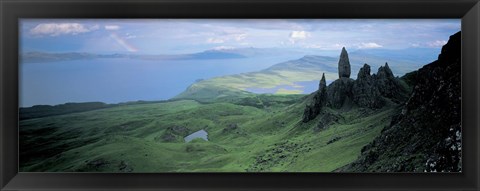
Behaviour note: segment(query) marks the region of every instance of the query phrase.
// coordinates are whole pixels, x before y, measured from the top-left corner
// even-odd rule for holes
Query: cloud
[[[447,41],[445,40],[437,40],[428,42],[414,43],[410,43],[410,46],[413,47],[423,47],[436,48],[441,47],[447,43]]]
[[[233,27],[237,28],[238,27],[246,29],[263,30],[305,30],[307,26],[309,28],[308,23],[306,23],[301,20],[297,19],[293,20],[285,19],[241,19],[237,20],[233,21],[235,22],[224,21],[220,21],[223,26],[232,27]]]
[[[346,45],[337,43],[333,44],[328,44],[330,45],[325,44],[321,45],[323,44],[308,44],[303,47],[305,48],[315,49],[326,50],[338,50],[342,48],[342,47],[346,47]]]
[[[237,26],[233,27],[231,26],[225,25],[224,21],[217,21],[216,24],[210,23],[200,24],[201,27],[187,28],[187,35],[181,35],[188,37],[198,37],[203,36],[207,39],[207,43],[238,43],[244,41],[248,36],[247,31],[245,31],[245,28],[240,28]],[[197,35],[191,35],[194,34],[199,34]]]
[[[125,33],[125,37],[123,38],[128,39],[133,39],[138,37],[135,35],[133,35],[129,33]]]
[[[448,42],[444,40],[435,40],[437,41],[429,42],[428,41],[427,46],[432,47],[440,47],[446,44]]]
[[[374,42],[369,42],[367,43],[362,43],[358,45],[358,48],[361,49],[366,49],[375,48],[379,48],[383,47],[383,46]]]
[[[305,31],[292,31],[290,34],[290,38],[295,39],[306,39],[309,35],[310,34]]]
[[[289,36],[289,40],[291,44],[295,44],[297,42],[301,40],[303,40],[310,36],[310,34],[308,32],[304,31],[292,31]]]
[[[218,40],[222,40],[223,42],[232,41],[241,42],[245,39],[247,38],[247,33],[235,31],[224,31],[216,35],[216,39]]]
[[[337,49],[340,48],[346,47],[346,45],[337,43],[332,46]]]
[[[233,35],[235,40],[237,41],[241,41],[245,39],[247,36],[247,34],[245,33],[240,33],[242,34],[237,34]]]
[[[77,35],[77,34],[90,32],[99,29],[99,25],[87,26],[77,23],[42,23],[44,24],[39,24],[30,30],[30,33],[34,35],[41,35],[39,36],[48,35],[52,36],[67,35]]]
[[[121,28],[117,25],[106,25],[104,26],[105,30],[117,30]]]
[[[235,49],[235,47],[229,46],[216,46],[218,47],[214,47],[213,50],[230,50]]]
[[[216,44],[224,43],[225,41],[223,39],[217,38],[208,38],[207,41],[207,43]]]
[[[242,41],[247,37],[247,34],[245,33],[236,32],[222,31],[222,32],[214,34],[213,34],[215,37],[211,37],[207,39],[207,43],[216,44],[225,43],[231,41],[241,42]],[[212,36],[212,35],[212,34],[209,35]]]

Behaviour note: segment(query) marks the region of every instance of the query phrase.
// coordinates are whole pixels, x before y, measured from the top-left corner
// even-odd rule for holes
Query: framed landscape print
[[[66,189],[134,189],[189,189],[251,189],[414,190],[442,189],[477,190],[479,181],[478,164],[478,32],[479,6],[477,1],[423,1],[417,4],[408,1],[338,2],[307,1],[295,2],[280,1],[250,2],[170,2],[152,1],[140,2],[118,1],[15,2],[5,1],[2,5],[2,78],[1,84],[2,190]]]

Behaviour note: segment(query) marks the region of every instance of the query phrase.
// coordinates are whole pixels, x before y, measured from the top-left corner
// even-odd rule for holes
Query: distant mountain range
[[[238,54],[219,51],[213,50],[204,51],[204,52],[189,54],[167,55],[146,55],[124,54],[110,54],[106,55],[87,53],[56,53],[34,52],[28,52],[22,55],[21,60],[24,63],[34,63],[49,62],[66,61],[88,59],[111,58],[141,59],[144,60],[191,60],[214,59],[225,59],[240,58],[244,58],[245,56]]]
[[[226,48],[218,48],[216,49],[206,50],[201,52],[185,54],[114,54],[99,54],[79,52],[58,53],[38,52],[27,52],[21,55],[21,61],[24,63],[33,63],[50,62],[65,61],[87,59],[110,58],[125,58],[130,59],[153,60],[195,60],[218,59],[234,59],[250,57],[265,56],[294,53],[300,54],[300,52],[292,50],[288,50],[273,48],[238,48],[234,49]]]
[[[410,48],[406,49],[391,50],[387,49],[362,49],[351,52],[351,55],[368,55],[377,57],[386,58],[397,60],[403,60],[415,62],[429,63],[437,59],[439,52],[440,54],[440,49],[430,48]]]
[[[271,48],[219,48],[207,50],[201,52],[185,54],[122,54],[118,53],[112,54],[100,54],[80,52],[54,53],[33,51],[23,53],[20,58],[23,63],[32,63],[51,62],[77,60],[88,59],[111,58],[123,58],[149,60],[195,60],[218,59],[234,59],[250,57],[283,55],[287,54],[304,55],[310,54],[315,55],[330,56],[332,51],[328,51],[307,49],[293,49]],[[352,57],[358,57],[358,61],[372,61],[370,60],[365,60],[365,58],[376,58],[384,60],[387,58],[391,61],[398,60],[420,63],[427,63],[435,60],[439,50],[431,48],[410,48],[408,49],[395,50],[383,49],[363,49],[354,51],[351,53]]]

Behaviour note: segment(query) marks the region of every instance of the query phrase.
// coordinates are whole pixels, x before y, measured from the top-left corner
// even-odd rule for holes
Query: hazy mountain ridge
[[[332,66],[321,63],[325,60],[333,61],[331,57],[317,56],[306,56],[298,60],[293,60],[277,64],[263,70],[257,72],[253,72],[224,76],[203,80],[195,83],[190,86],[183,92],[172,99],[192,99],[200,101],[210,101],[220,97],[229,96],[225,94],[219,94],[219,92],[233,92],[231,93],[237,96],[252,93],[247,90],[250,88],[258,88],[263,89],[274,88],[280,85],[283,85],[295,88],[302,88],[296,82],[317,80],[317,72],[325,72],[329,75],[333,75],[333,73],[327,73],[327,70],[332,72]],[[304,92],[298,90],[291,93],[299,94]],[[198,96],[201,94],[205,94],[207,96]]]
[[[88,53],[79,53],[75,52],[69,53],[56,53],[34,52],[27,52],[21,56],[21,61],[24,63],[32,63],[55,62],[59,61],[80,60],[88,59],[111,58],[139,59],[144,60],[193,60],[216,59],[226,59],[245,58],[245,56],[238,54],[219,51],[211,50],[202,52],[189,54],[167,55],[152,55],[130,54],[106,54],[104,55]]]
[[[174,60],[217,59],[229,59],[264,56],[274,56],[280,54],[292,54],[315,55],[323,52],[328,55],[330,51],[315,51],[311,49],[301,50],[274,48],[251,48],[220,48],[207,50],[199,52],[180,54],[129,54],[123,53],[101,54],[82,52],[66,52],[62,53],[31,51],[20,54],[20,58],[23,63],[30,63],[51,62],[75,60],[104,58],[123,58],[149,60]],[[388,49],[361,49],[354,51],[350,54],[352,61],[357,61],[360,63],[368,62],[372,62],[364,58],[378,59],[382,59],[387,62],[394,60],[410,63],[424,63],[435,60],[435,58],[427,55],[435,55],[439,50],[432,48],[409,48],[407,49],[392,50]],[[335,58],[334,56],[324,56],[326,57]]]
[[[270,56],[279,54],[294,53],[299,54],[299,51],[289,50],[284,50],[276,48],[219,48],[215,49],[212,49],[199,52],[180,54],[127,54],[123,53],[105,54],[98,54],[82,52],[76,52],[56,53],[32,51],[23,53],[20,58],[23,63],[31,63],[54,62],[61,61],[80,60],[87,59],[110,58],[141,59],[139,60],[198,60],[221,59],[236,59],[250,57],[255,57]]]
[[[440,52],[440,49],[434,48],[408,48],[406,49],[389,50],[381,49],[364,49],[356,50],[351,52],[350,55],[369,55],[377,57],[381,57],[386,58],[398,60],[396,59],[402,59],[408,61],[418,62],[425,63],[429,63],[435,60],[436,60],[437,56]]]
[[[325,73],[326,79],[328,83],[336,79],[336,75],[338,58],[326,56],[311,55],[307,55],[299,59],[292,60],[276,64],[270,67],[260,71],[231,75],[217,77],[200,81],[193,84],[180,94],[172,99],[194,99],[200,101],[206,101],[218,97],[229,96],[227,95],[218,94],[218,92],[238,92],[239,96],[248,92],[259,93],[304,94],[311,92],[305,91],[307,83],[309,87],[316,87],[321,77],[318,73]],[[421,63],[402,60],[395,60],[383,58],[375,56],[363,55],[356,54],[350,57],[352,68],[352,73],[358,73],[359,69],[366,63],[361,61],[366,61],[374,67],[381,67],[384,62],[389,61],[392,71],[399,71],[402,75],[407,72],[414,71],[422,65]],[[199,94],[204,95],[209,99],[205,99],[205,96],[198,97]]]

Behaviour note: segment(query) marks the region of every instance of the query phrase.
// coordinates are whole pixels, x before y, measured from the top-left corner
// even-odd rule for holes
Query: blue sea
[[[249,72],[261,70],[278,63],[298,58],[302,55],[278,55],[274,57],[260,57],[229,59],[191,60],[145,60],[122,58],[113,58],[36,63],[21,64],[20,71],[20,107],[27,107],[38,105],[53,105],[71,102],[83,102],[98,101],[108,103],[114,103],[143,100],[149,101],[169,99],[183,91],[198,79],[206,79],[219,76]]]

